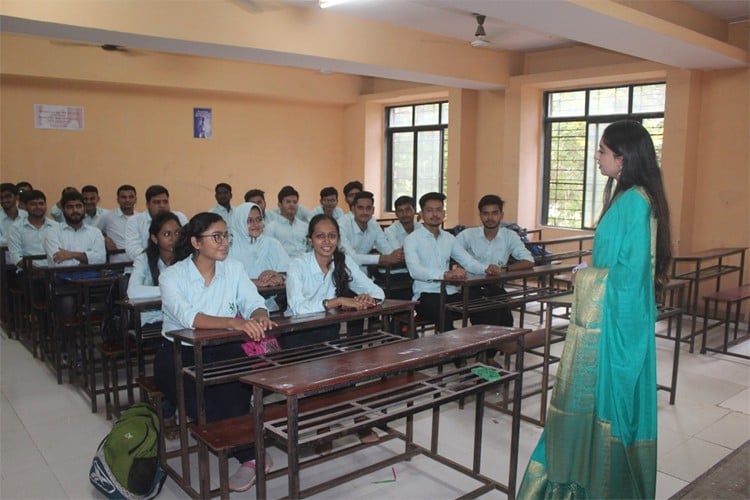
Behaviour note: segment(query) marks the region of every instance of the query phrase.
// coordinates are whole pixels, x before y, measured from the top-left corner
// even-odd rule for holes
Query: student
[[[290,258],[294,258],[302,255],[308,250],[306,236],[308,224],[296,217],[298,208],[299,193],[291,186],[284,186],[277,194],[280,218],[270,223],[266,229],[269,236],[276,238],[283,246]]]
[[[229,224],[232,207],[230,203],[232,198],[232,187],[226,183],[218,183],[215,187],[215,199],[217,203],[214,207],[209,210],[210,213],[216,213],[222,216],[223,219]]]
[[[83,223],[84,211],[83,196],[77,191],[69,191],[64,194],[61,200],[64,222],[51,228],[46,232],[44,245],[49,267],[73,266],[89,264],[102,264],[106,262],[106,253],[103,235],[99,229]]]
[[[344,243],[345,252],[352,257],[360,265],[363,272],[367,272],[366,265],[387,265],[402,264],[404,260],[403,250],[397,247],[393,247],[373,217],[374,209],[374,194],[367,191],[360,191],[355,195],[352,207],[354,217],[342,219],[340,223],[342,239]],[[374,248],[379,254],[371,253]]]
[[[84,224],[98,227],[98,223],[107,211],[104,209],[98,206],[100,199],[97,187],[92,185],[84,185],[81,190],[85,210],[84,219]]]
[[[24,256],[45,254],[44,242],[47,231],[59,224],[45,217],[47,208],[45,194],[37,189],[22,192],[21,198],[28,210],[25,218],[16,221],[10,226],[8,237],[8,243],[10,259],[9,263],[16,265],[20,272]],[[46,261],[35,261],[35,265],[46,265]]]
[[[152,185],[146,191],[147,210],[137,214],[129,219],[126,226],[125,243],[126,254],[133,261],[147,246],[149,238],[149,228],[153,217],[160,212],[165,211],[170,211],[169,192],[166,187],[159,185]],[[172,211],[178,218],[183,226],[187,223],[187,218],[182,212]]]
[[[307,236],[313,250],[293,260],[288,267],[286,284],[288,305],[287,315],[292,316],[341,308],[347,308],[360,310],[375,306],[384,299],[384,292],[363,273],[352,257],[346,256],[338,247],[340,233],[337,221],[332,217],[320,213],[309,222]],[[309,332],[301,332],[279,337],[280,344],[285,348],[302,346],[338,338],[339,324]]]
[[[333,217],[338,220],[344,213],[337,205],[338,203],[338,190],[334,187],[330,186],[328,187],[324,187],[320,192],[320,202],[321,204],[310,212],[310,218],[322,213]]]
[[[153,299],[160,298],[159,279],[160,273],[175,262],[175,247],[181,226],[178,217],[171,212],[160,212],[152,220],[149,230],[150,237],[146,251],[138,255],[133,264],[133,269],[128,282],[127,296],[131,299]],[[154,311],[144,311],[141,315],[141,325],[161,326],[162,320],[162,310]]]
[[[353,208],[354,198],[356,194],[364,190],[363,184],[359,181],[355,180],[349,182],[344,186],[343,191],[349,212],[343,215],[346,217],[353,217]]]
[[[445,194],[432,192],[422,196],[419,201],[422,223],[416,230],[405,239],[404,250],[407,267],[413,280],[413,300],[420,301],[415,310],[422,316],[439,325],[441,313],[440,306],[440,279],[466,278],[468,271],[474,274],[498,274],[503,270],[495,264],[484,265],[469,255],[456,241],[454,236],[440,228],[445,216],[444,207]],[[446,287],[447,296],[446,302],[450,303],[462,300],[457,287],[450,285]],[[446,312],[447,318],[446,329],[452,329],[452,322],[458,318],[457,314]],[[450,268],[450,259],[457,261],[462,267]],[[472,323],[476,323],[474,315],[470,315]]]
[[[289,258],[281,244],[275,239],[263,234],[264,226],[263,214],[261,208],[254,203],[244,203],[233,209],[229,227],[234,238],[229,251],[229,257],[242,263],[250,279],[257,279],[259,284],[263,286],[278,286],[284,284],[284,276],[280,273],[285,273],[289,264]],[[276,296],[266,298],[266,307],[270,313],[280,310]]]
[[[281,215],[271,210],[267,210],[264,191],[260,189],[255,188],[247,191],[244,196],[245,202],[250,202],[254,203],[260,207],[264,215],[264,223],[267,225],[279,219]]]
[[[407,236],[413,232],[415,228],[416,203],[413,197],[407,196],[401,196],[395,200],[394,205],[395,213],[398,220],[385,228],[384,233],[388,239],[395,248],[403,247],[404,242]]]
[[[18,205],[19,209],[26,210],[25,206],[20,198],[22,193],[24,192],[33,190],[33,186],[29,182],[25,181],[21,181],[15,184],[18,191],[19,198]]]
[[[267,330],[276,325],[269,318],[262,299],[239,262],[227,258],[231,237],[223,220],[218,214],[203,212],[194,216],[182,230],[175,250],[177,262],[163,271],[159,280],[162,299],[163,333],[186,328],[230,329],[243,331],[254,340],[261,340]],[[206,387],[205,392],[206,421],[210,422],[246,414],[250,411],[251,392],[248,386],[238,381]],[[154,372],[158,387],[173,404],[177,403],[176,383],[174,370],[173,347],[169,338],[165,334],[154,360]],[[234,455],[242,464],[229,479],[230,491],[245,491],[255,483],[254,450],[245,448]],[[239,342],[204,347],[203,358],[206,363],[244,357],[244,352]],[[196,418],[195,384],[190,380],[185,379],[184,391],[188,416]],[[182,366],[194,365],[193,349],[188,346],[182,346]],[[267,456],[265,465],[272,467]]]
[[[478,204],[479,216],[483,226],[464,229],[456,238],[458,243],[474,258],[485,265],[495,264],[507,271],[530,269],[534,266],[534,258],[521,240],[517,233],[500,225],[503,215],[504,202],[499,196],[491,194],[482,197]],[[513,326],[514,321],[510,308],[504,308],[475,314],[478,323],[505,326]],[[476,289],[480,296],[494,296],[507,293],[500,285],[486,285]],[[510,258],[514,260],[509,263]]]
[[[0,244],[6,245],[10,227],[14,222],[27,216],[27,211],[18,208],[18,189],[13,183],[1,183],[0,188]]]
[[[62,199],[65,194],[69,192],[78,192],[77,188],[69,186],[62,189],[60,200],[54,204],[50,210],[50,215],[57,223],[63,223],[64,217],[62,210]]]
[[[106,211],[97,222],[97,227],[101,230],[105,237],[105,244],[108,251],[126,248],[126,231],[128,220],[137,213],[134,209],[137,199],[136,188],[131,185],[124,184],[117,188],[117,199],[118,207],[111,210]],[[129,255],[120,253],[110,256],[110,262],[125,262],[130,260]]]

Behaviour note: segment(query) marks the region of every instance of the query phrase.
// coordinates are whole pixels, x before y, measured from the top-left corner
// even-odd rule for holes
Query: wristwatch
[[[327,305],[330,299],[324,299],[323,298],[322,303],[324,310],[328,310]]]

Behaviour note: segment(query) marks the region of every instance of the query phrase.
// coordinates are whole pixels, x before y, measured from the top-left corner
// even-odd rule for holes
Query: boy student
[[[18,189],[14,183],[2,183],[0,186],[0,241],[3,245],[7,244],[7,240],[10,227],[14,222],[27,216],[27,211],[18,208]]]
[[[364,190],[363,184],[359,181],[355,180],[356,181],[351,181],[346,184],[343,189],[344,196],[349,210],[350,211],[343,215],[346,217],[353,217],[353,213],[352,209],[354,201],[356,194]]]
[[[210,212],[219,214],[228,225],[232,208],[230,203],[232,198],[232,188],[229,184],[221,182],[215,186],[215,194],[214,194],[217,204],[208,211]]]
[[[97,187],[92,185],[87,185],[82,187],[81,192],[83,199],[84,209],[84,218],[83,222],[88,225],[97,226],[102,217],[107,211],[102,208],[97,206],[100,200],[100,198]]]
[[[159,185],[152,185],[146,191],[147,210],[132,216],[128,221],[126,226],[125,243],[126,252],[130,260],[134,260],[140,253],[146,249],[149,238],[149,228],[153,217],[157,214],[164,211],[171,211],[169,200],[169,192],[166,187]],[[186,225],[188,221],[186,217],[182,212],[172,211],[178,218],[182,226]]]
[[[422,316],[439,325],[441,313],[440,306],[440,279],[466,278],[467,271],[473,274],[500,274],[503,270],[496,264],[486,265],[478,261],[466,252],[451,234],[441,229],[445,214],[444,208],[445,194],[432,192],[422,196],[419,201],[422,223],[405,239],[404,248],[406,264],[413,281],[413,300],[420,301],[415,310]],[[462,300],[457,287],[449,285],[446,290],[448,304]],[[452,329],[452,323],[459,315],[447,313],[446,329]],[[481,323],[481,313],[469,315],[473,324]],[[450,259],[457,261],[462,267],[450,268]]]
[[[66,193],[61,200],[64,222],[52,227],[46,232],[44,245],[49,267],[73,266],[87,264],[101,264],[106,262],[106,253],[103,235],[98,228],[83,223],[85,210],[82,194],[76,191]]]
[[[126,184],[117,188],[117,201],[118,207],[105,212],[97,222],[97,227],[101,230],[105,237],[105,244],[108,251],[112,251],[126,248],[126,231],[128,220],[136,214],[134,209],[137,199],[136,187]],[[131,259],[125,254],[115,254],[110,257],[110,262],[125,262]]]
[[[491,194],[482,197],[478,203],[479,215],[482,225],[477,227],[468,228],[461,232],[456,238],[459,244],[473,257],[485,265],[495,264],[506,270],[519,270],[533,268],[534,260],[532,255],[521,240],[517,233],[511,230],[501,227],[504,202],[499,196]],[[513,326],[514,319],[509,307],[482,313],[481,323],[505,326]],[[500,285],[486,285],[478,288],[478,293],[483,296],[494,296],[507,293]]]
[[[310,212],[310,219],[316,215],[324,213],[338,220],[345,213],[337,206],[338,202],[338,192],[335,187],[329,186],[321,189],[320,194],[320,202],[321,204]]]
[[[297,217],[299,194],[292,186],[284,186],[279,192],[277,197],[280,217],[267,225],[266,230],[267,234],[277,239],[283,246],[290,258],[294,258],[302,255],[308,251],[307,237],[308,224]]]
[[[27,216],[14,222],[10,227],[8,232],[9,262],[16,265],[20,271],[22,267],[22,260],[24,256],[45,254],[44,243],[46,232],[58,224],[45,217],[47,209],[45,194],[38,190],[23,191],[21,197],[27,208]],[[34,261],[39,266],[46,264],[42,261]]]
[[[394,203],[395,213],[398,220],[385,228],[384,233],[394,247],[402,247],[407,236],[413,232],[415,228],[415,223],[414,219],[416,212],[416,203],[413,197],[407,196],[399,196]]]

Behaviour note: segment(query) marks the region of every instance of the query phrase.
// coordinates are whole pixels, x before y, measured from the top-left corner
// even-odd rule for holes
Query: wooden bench
[[[546,240],[533,240],[525,243],[527,248],[536,247],[541,247],[543,255],[535,256],[535,264],[538,265],[574,259],[579,263],[582,262],[583,257],[588,256],[592,254],[592,249],[584,247],[584,241],[593,241],[594,234],[584,234],[575,236],[565,237]],[[555,246],[560,246],[567,247],[577,245],[577,248],[572,250],[564,250],[555,252],[547,249],[548,247]]]
[[[249,413],[241,416],[191,427],[191,433],[198,443],[199,453],[209,451],[217,455],[219,464],[219,489],[210,489],[210,470],[205,460],[201,460],[200,484],[201,498],[210,498],[219,495],[223,498],[229,498],[228,479],[228,459],[231,453],[238,449],[251,447],[255,442],[255,427],[253,414]],[[321,395],[308,397],[300,401],[299,412],[306,412],[319,410],[345,402],[367,397],[383,391],[394,391],[412,382],[427,379],[426,375],[419,373],[410,373],[364,384]],[[286,419],[287,413],[286,405],[280,403],[266,406],[265,415],[268,420]],[[351,448],[347,448],[347,452],[354,451],[371,445],[362,445]],[[286,474],[284,470],[277,470],[271,476]]]
[[[738,357],[745,359],[750,359],[748,355],[727,351],[729,347],[750,338],[750,331],[744,336],[739,338],[737,337],[740,319],[740,315],[743,302],[750,300],[750,284],[719,291],[704,296],[705,306],[703,330],[703,335],[701,347],[701,353],[704,354],[708,351],[715,352]],[[715,348],[707,347],[707,340],[708,330],[722,324],[725,325],[722,348]],[[725,316],[712,326],[708,325],[708,317],[710,305],[713,301],[715,315],[720,303],[725,305]],[[735,307],[734,324],[734,334],[730,344],[729,333],[733,306]]]

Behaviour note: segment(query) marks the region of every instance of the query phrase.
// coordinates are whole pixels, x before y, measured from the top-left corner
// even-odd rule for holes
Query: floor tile
[[[659,470],[674,477],[688,482],[692,481],[719,461],[730,453],[732,449],[721,446],[696,438],[692,438],[687,441],[677,446],[670,452],[665,455],[659,464]]]

